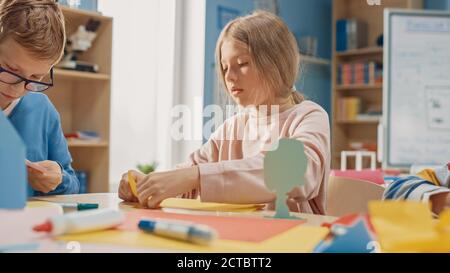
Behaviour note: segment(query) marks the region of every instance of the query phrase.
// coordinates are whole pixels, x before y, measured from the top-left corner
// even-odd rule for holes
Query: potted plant
[[[145,174],[148,174],[156,170],[158,163],[155,161],[151,162],[153,163],[147,164],[138,164],[137,167],[139,171]]]

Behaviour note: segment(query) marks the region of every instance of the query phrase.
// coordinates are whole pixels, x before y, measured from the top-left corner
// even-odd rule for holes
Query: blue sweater
[[[62,183],[53,191],[47,193],[47,195],[64,194],[75,194],[79,192],[79,182],[71,165],[72,160],[66,140],[63,134],[59,115],[55,108],[46,95],[39,93],[31,93],[23,97],[10,114],[9,119],[25,143],[27,150],[26,155],[28,160],[35,162],[49,160],[57,162],[62,168]],[[28,184],[28,196],[38,196],[45,194],[34,190]]]

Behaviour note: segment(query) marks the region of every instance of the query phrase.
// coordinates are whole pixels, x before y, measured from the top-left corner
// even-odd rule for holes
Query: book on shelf
[[[382,115],[382,111],[379,106],[364,106],[361,98],[357,97],[345,97],[338,99],[338,111],[337,116],[339,121],[380,121]]]
[[[377,144],[376,142],[366,141],[350,141],[348,145],[350,149],[348,150],[366,151],[377,151]]]
[[[340,19],[342,20],[337,20],[336,25],[336,51],[342,52],[343,51],[360,48],[367,46],[367,23],[359,20],[353,19]]]
[[[355,85],[373,85],[378,83],[382,83],[383,77],[383,67],[381,63],[373,61],[363,62],[339,63],[338,67],[337,80],[338,85],[344,86]]]
[[[357,115],[357,120],[362,121],[380,121],[382,117],[382,112],[381,105],[373,105],[366,107],[366,109],[365,110]]]
[[[338,119],[343,121],[348,120],[355,120],[357,116],[360,112],[361,110],[361,99],[357,97],[346,97],[339,99],[338,104]]]
[[[100,142],[101,139],[98,133],[93,131],[77,131],[73,133],[67,133],[63,135],[69,140],[81,141],[92,142]]]

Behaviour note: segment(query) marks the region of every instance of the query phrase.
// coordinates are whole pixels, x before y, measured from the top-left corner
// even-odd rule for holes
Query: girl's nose
[[[234,70],[230,68],[226,73],[225,77],[227,81],[229,81],[233,82],[237,80],[237,74]]]

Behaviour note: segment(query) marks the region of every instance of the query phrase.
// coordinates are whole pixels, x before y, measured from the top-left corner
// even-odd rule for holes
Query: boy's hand
[[[47,160],[47,161],[36,162],[34,163],[44,168],[47,171],[44,173],[29,167],[27,167],[28,177],[28,181],[33,189],[40,192],[47,193],[54,190],[61,184],[62,180],[62,171],[60,165],[56,162]]]
[[[432,204],[432,209],[434,213],[438,215],[444,210],[447,208],[450,208],[450,193],[446,192],[445,193],[441,193],[433,195],[430,198],[430,200]]]
[[[120,183],[118,193],[120,198],[125,201],[132,202],[138,202],[138,198],[134,196],[134,195],[131,190],[130,186],[128,182],[128,172],[124,174],[123,173]],[[146,176],[145,175],[137,171],[131,171],[131,173],[137,181],[138,180],[142,179]]]

